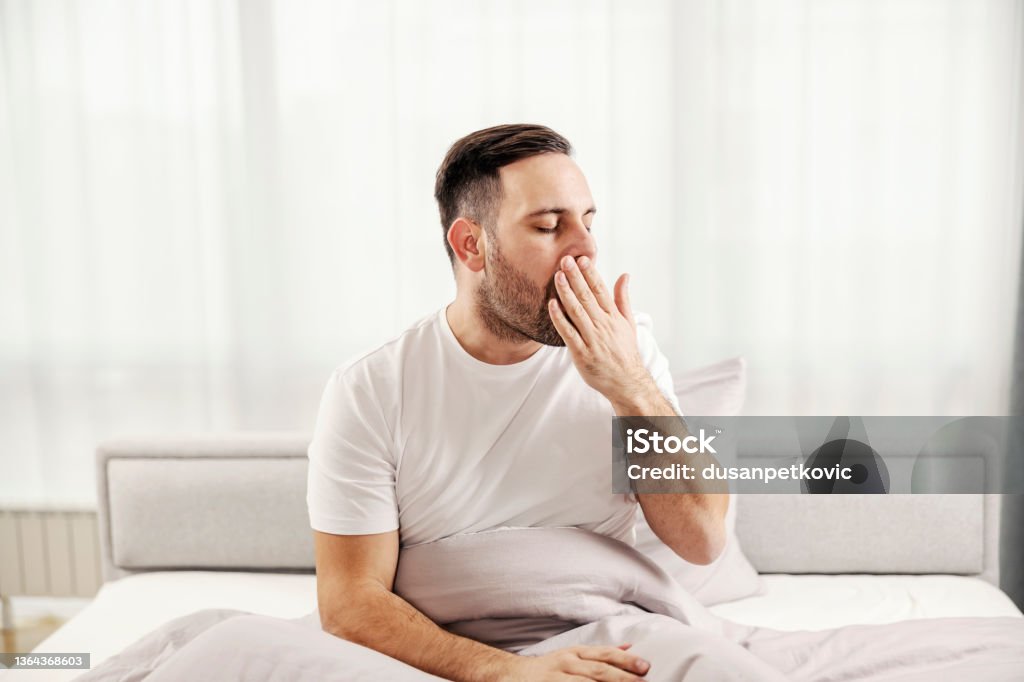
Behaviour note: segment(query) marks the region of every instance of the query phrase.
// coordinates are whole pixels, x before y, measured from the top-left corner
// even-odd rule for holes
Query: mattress
[[[201,571],[145,572],[105,584],[89,605],[36,648],[36,652],[90,652],[93,667],[168,620],[205,608],[229,608],[292,619],[310,613],[316,606],[315,576],[310,574],[252,573]],[[845,575],[764,575],[766,590],[762,595],[712,607],[711,611],[725,618],[749,624],[785,630],[824,629],[854,623],[885,623],[908,619],[954,616],[1022,616],[1020,612],[1003,592],[978,578],[946,575],[914,576]],[[69,680],[82,673],[74,670],[0,672],[0,680]]]
[[[946,575],[805,575],[767,574],[762,576],[766,590],[765,594],[715,606],[710,611],[728,620],[781,630],[824,630],[851,624],[881,624],[913,619],[978,616],[1004,616],[1019,617],[1023,615],[1006,593],[977,577]]]

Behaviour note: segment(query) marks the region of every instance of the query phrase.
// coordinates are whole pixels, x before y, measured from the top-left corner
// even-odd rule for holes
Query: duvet
[[[844,680],[896,681],[969,680],[975,682],[1024,679],[1024,618],[952,618],[917,620],[883,625],[856,625],[821,631],[786,632],[735,624],[713,615],[655,564],[624,543],[576,528],[507,529],[462,535],[402,550],[394,590],[445,629],[525,656],[579,644],[634,644],[630,651],[652,662],[646,680],[671,681],[787,680],[833,682]],[[350,643],[323,631],[316,611],[298,619],[284,619],[231,610],[204,610],[168,622],[79,678],[80,682],[200,680],[236,680],[247,682],[366,680],[420,681],[440,679],[365,647]]]

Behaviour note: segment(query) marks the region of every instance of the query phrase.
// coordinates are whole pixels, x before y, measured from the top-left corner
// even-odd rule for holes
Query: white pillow
[[[764,593],[764,587],[760,576],[743,553],[735,532],[736,518],[736,496],[732,495],[726,517],[727,542],[722,554],[709,565],[692,564],[682,559],[653,533],[641,512],[636,526],[637,548],[662,567],[705,606],[731,601]],[[673,375],[674,388],[683,414],[698,416],[734,416],[740,412],[745,397],[746,383],[745,362],[742,357],[735,357],[701,368]]]
[[[674,390],[679,402],[683,415],[706,416],[734,416],[740,413],[745,399],[746,385],[746,362],[741,356],[720,361],[714,364],[673,375]]]

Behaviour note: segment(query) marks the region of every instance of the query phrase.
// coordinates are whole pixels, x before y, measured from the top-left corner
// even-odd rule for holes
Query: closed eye
[[[535,226],[536,230],[543,233],[552,233],[557,230],[558,226],[553,227],[549,227]],[[585,226],[585,227],[589,233],[593,229],[589,226]]]

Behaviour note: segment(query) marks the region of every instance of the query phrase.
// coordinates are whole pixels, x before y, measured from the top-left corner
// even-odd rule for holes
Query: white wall
[[[574,141],[600,210],[595,227],[605,277],[631,271],[635,307],[653,314],[659,342],[677,369],[743,353],[749,362],[748,414],[996,414],[1005,412],[1021,228],[1021,0],[782,0],[770,2],[207,2],[71,2],[0,0],[0,503],[91,501],[93,448],[99,439],[132,433],[311,428],[323,383],[334,365],[398,332],[454,294],[432,195],[434,172],[449,144],[470,131],[501,122],[547,123]]]

